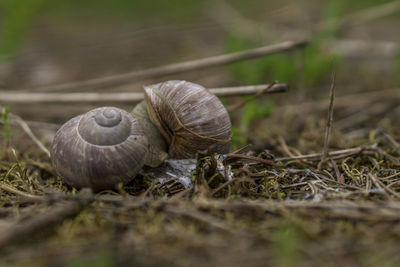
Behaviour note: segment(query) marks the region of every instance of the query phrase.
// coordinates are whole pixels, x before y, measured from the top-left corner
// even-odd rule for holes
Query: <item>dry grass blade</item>
[[[12,194],[14,194],[22,197],[28,200],[36,201],[44,199],[43,198],[43,197],[35,195],[30,194],[19,190],[8,185],[1,183],[0,184],[0,189]]]
[[[400,194],[395,191],[391,189],[385,185],[380,181],[378,179],[374,174],[370,173],[369,172],[368,176],[375,184],[378,188],[380,188],[386,192],[391,194],[397,198],[400,199]]]
[[[276,166],[276,163],[270,160],[268,160],[261,158],[247,155],[241,154],[233,154],[231,153],[226,155],[225,161],[234,160],[246,160],[253,161],[265,164],[265,165]]]
[[[24,131],[32,140],[48,157],[49,159],[50,157],[50,153],[48,149],[42,144],[32,131],[29,126],[23,119],[18,116],[14,114],[9,114],[10,118],[11,119],[20,125],[20,126]]]
[[[10,103],[87,103],[110,102],[129,102],[129,103],[142,101],[144,98],[144,94],[135,92],[117,93],[71,93],[32,93],[10,92],[0,91],[0,101]],[[217,96],[232,96],[269,94],[286,92],[288,89],[288,84],[279,83],[281,84],[275,83],[271,84],[265,84],[250,86],[242,86],[218,88],[210,88],[209,90]]]
[[[30,237],[40,232],[44,229],[48,229],[63,222],[67,218],[77,215],[81,210],[94,200],[94,198],[91,192],[86,190],[83,190],[78,194],[76,198],[57,205],[53,207],[48,210],[43,214],[41,216],[37,215],[30,219],[22,221],[12,226],[8,229],[4,229],[0,234],[0,249],[3,249],[8,246],[26,240]]]
[[[330,95],[329,100],[330,98],[326,127],[325,139],[324,141],[323,156],[321,160],[322,163],[328,156],[329,136],[330,136],[332,123],[333,117],[333,113],[335,94],[335,87],[336,73],[337,72],[333,71],[332,74],[330,91]]]
[[[205,213],[195,210],[190,210],[186,208],[168,206],[163,209],[167,212],[167,213],[176,215],[183,216],[190,218],[205,224],[215,229],[233,234],[237,234],[238,232],[230,227],[223,221],[216,218]]]
[[[252,101],[258,97],[264,94],[269,92],[277,83],[277,81],[272,82],[269,86],[262,90],[258,92],[254,95],[248,99],[244,100],[233,106],[229,107],[228,106],[228,111],[234,111],[242,107],[248,103]]]
[[[340,158],[341,158],[353,155],[358,154],[364,151],[371,150],[375,151],[377,146],[374,145],[370,146],[364,146],[355,148],[339,150],[328,153],[331,157]],[[313,160],[319,160],[323,157],[323,153],[316,153],[314,154],[310,154],[297,156],[289,157],[284,157],[276,158],[275,161],[287,161],[304,159]]]
[[[394,14],[400,10],[400,2],[398,1],[390,1],[390,2],[368,8],[351,14],[342,19],[341,24],[343,26],[355,24],[364,24],[374,20],[378,19]]]

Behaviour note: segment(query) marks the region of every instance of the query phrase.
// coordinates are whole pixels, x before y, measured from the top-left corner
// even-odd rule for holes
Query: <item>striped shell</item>
[[[192,158],[200,151],[208,151],[214,153],[228,153],[230,149],[231,133],[231,124],[229,115],[220,100],[216,96],[200,85],[185,81],[177,81],[173,80],[144,87],[148,113],[149,113],[151,121],[155,124],[169,145],[169,155],[173,158]]]
[[[64,179],[67,184],[77,188],[89,187],[96,191],[104,189],[109,189],[121,182],[124,184],[132,180],[143,166],[145,157],[148,149],[148,141],[138,121],[131,115],[125,111],[112,107],[103,107],[92,110],[85,114],[76,117],[70,120],[59,129],[54,138],[51,150],[51,156],[53,165],[60,177]]]
[[[149,147],[145,162],[145,166],[156,167],[161,165],[168,156],[167,149],[167,145],[162,135],[151,121],[149,115],[147,111],[147,105],[145,101],[143,101],[138,104],[134,108],[131,113],[139,122],[143,129],[149,141]]]

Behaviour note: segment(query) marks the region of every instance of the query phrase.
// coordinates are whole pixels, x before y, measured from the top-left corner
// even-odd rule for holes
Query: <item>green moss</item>
[[[274,236],[273,248],[275,253],[277,266],[285,267],[288,266],[296,266],[296,262],[301,261],[302,254],[300,253],[301,249],[303,240],[301,232],[298,228],[294,223],[287,219],[286,221],[282,219],[281,225],[275,231],[273,234]]]
[[[84,257],[76,258],[70,261],[66,266],[69,267],[110,267],[117,266],[117,265],[111,251],[104,251],[100,253],[97,253],[91,257]]]

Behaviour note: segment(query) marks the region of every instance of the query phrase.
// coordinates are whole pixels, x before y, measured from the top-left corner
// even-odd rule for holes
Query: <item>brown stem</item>
[[[90,191],[82,190],[75,198],[65,202],[47,210],[45,214],[33,216],[31,219],[22,221],[13,226],[8,229],[4,229],[0,234],[0,249],[2,249],[9,245],[17,243],[23,241],[45,229],[53,227],[61,223],[66,219],[75,216],[80,213],[83,208],[95,199]]]
[[[0,101],[10,103],[85,103],[108,102],[138,102],[144,100],[144,94],[139,92],[111,93],[90,93],[86,92],[74,93],[27,93],[4,91],[0,91]],[[288,85],[283,83],[271,85],[267,84],[248,86],[227,87],[221,88],[210,88],[209,90],[217,96],[236,96],[258,94],[261,92],[271,94],[285,92],[288,90]]]
[[[267,55],[286,51],[303,47],[307,45],[307,41],[301,40],[303,41],[287,41],[275,44],[247,50],[244,51],[210,57],[190,61],[152,68],[145,70],[120,74],[87,80],[83,81],[73,82],[50,86],[39,88],[34,88],[35,91],[64,91],[78,88],[81,90],[94,89],[115,86],[125,84],[130,82],[180,73],[203,69],[228,64],[233,62],[261,57]]]

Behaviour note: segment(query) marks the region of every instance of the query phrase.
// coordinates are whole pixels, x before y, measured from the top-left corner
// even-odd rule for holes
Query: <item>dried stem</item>
[[[308,42],[303,40],[301,41],[287,41],[271,45],[261,47],[240,52],[220,55],[201,59],[168,65],[145,70],[92,79],[83,81],[66,83],[63,84],[31,89],[37,91],[64,91],[78,88],[82,90],[102,88],[121,85],[134,81],[138,81],[158,77],[197,70],[228,64],[233,62],[261,57],[267,55],[304,47]]]
[[[20,126],[25,132],[40,149],[50,158],[50,153],[48,149],[42,144],[32,131],[28,125],[23,119],[18,116],[14,114],[11,114],[9,115],[11,119],[20,125]]]
[[[18,124],[32,140],[50,159],[50,153],[48,149],[42,144],[32,131],[29,126],[23,119],[16,115],[11,113],[8,114],[8,115],[11,121],[14,123]]]
[[[128,93],[24,93],[6,92],[2,91],[0,94],[0,101],[10,103],[71,103],[69,102],[78,103],[114,102],[138,102],[144,99],[144,94],[136,92]],[[289,89],[287,84],[273,84],[272,86],[269,84],[261,84],[263,85],[230,87],[218,88],[209,88],[210,91],[218,96],[235,96],[265,93],[271,94],[285,92]]]
[[[378,132],[391,144],[394,149],[400,152],[400,145],[392,136],[385,132],[381,130]]]
[[[364,146],[348,149],[334,151],[329,153],[330,157],[340,158],[349,156],[361,153],[362,152],[367,150],[371,150],[375,151],[377,146],[373,145],[371,146]],[[317,153],[313,154],[310,154],[298,156],[290,157],[286,157],[276,158],[275,161],[284,161],[299,160],[303,159],[314,160],[319,160],[323,157],[323,153]]]
[[[400,194],[397,192],[391,189],[387,186],[385,185],[375,177],[375,175],[371,173],[368,173],[368,176],[373,182],[377,187],[385,191],[385,193],[389,193],[396,197],[396,198],[400,198]]]
[[[341,27],[358,24],[359,25],[363,25],[371,21],[385,17],[394,14],[400,10],[400,1],[392,1],[387,3],[386,3],[361,10],[350,14],[341,19],[340,24]]]
[[[36,200],[41,200],[42,198],[41,196],[33,195],[19,190],[8,185],[1,183],[0,184],[0,189],[12,194],[14,194],[20,196],[29,200],[38,201]]]
[[[41,232],[43,229],[47,229],[61,223],[66,219],[70,217],[76,216],[83,208],[94,200],[93,194],[90,191],[82,190],[75,198],[58,205],[48,210],[40,216],[37,214],[30,219],[22,221],[13,226],[8,229],[4,229],[0,234],[0,250],[11,244],[14,244],[25,240],[29,237]]]
[[[261,90],[255,94],[251,97],[238,103],[238,104],[232,106],[228,108],[228,111],[234,111],[242,107],[246,104],[252,101],[258,97],[264,94],[269,92],[277,83],[277,81],[272,82],[269,86],[262,90]]]
[[[165,211],[170,214],[182,216],[187,217],[205,224],[215,229],[233,234],[237,234],[240,232],[237,230],[232,228],[223,221],[216,218],[206,213],[195,210],[189,210],[191,209],[173,207],[168,205],[168,206],[164,208]]]
[[[323,156],[321,160],[321,162],[325,160],[328,156],[328,152],[329,138],[331,131],[332,121],[333,117],[333,113],[335,94],[335,86],[336,74],[335,69],[332,73],[331,85],[330,90],[330,100],[327,120],[325,137],[324,144]]]
[[[241,154],[228,154],[227,153],[225,161],[236,159],[243,160],[241,159],[253,161],[261,163],[272,166],[276,166],[276,163],[270,160],[268,160],[257,157]]]

